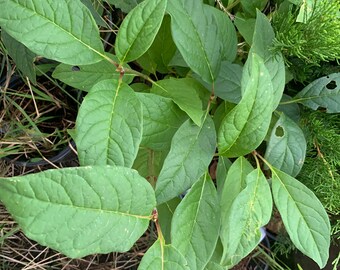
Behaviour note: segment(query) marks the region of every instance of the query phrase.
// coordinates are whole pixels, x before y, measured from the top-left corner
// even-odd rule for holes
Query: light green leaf
[[[295,100],[312,109],[316,110],[320,107],[326,108],[327,113],[340,113],[340,73],[334,73],[327,76],[322,77],[314,81],[308,85],[294,97]]]
[[[144,0],[104,0],[107,2],[114,5],[117,8],[121,9],[123,12],[128,13],[135,7]]]
[[[287,231],[294,245],[303,253],[313,259],[322,269],[326,264],[329,256],[330,236],[330,225],[328,216],[323,206],[314,193],[299,181],[285,173],[271,167],[272,171],[272,189],[273,197]]]
[[[115,80],[106,80],[100,82],[93,87],[85,98],[80,108],[76,122],[76,141],[79,159],[81,165],[105,165],[103,164],[131,167],[136,157],[142,137],[142,107],[138,98],[131,88],[126,83]]]
[[[78,258],[95,253],[108,253],[114,251],[127,252],[148,227],[152,211],[155,206],[154,190],[136,171],[121,167],[100,166],[98,167],[85,167],[51,170],[19,177],[5,178],[0,178],[0,198],[8,210],[18,223],[27,237],[61,252],[71,258]]]
[[[1,33],[1,38],[8,52],[8,53],[14,61],[17,67],[23,74],[23,75],[28,77],[30,81],[34,84],[36,84],[36,75],[34,62],[36,55],[28,49],[28,48],[18,41],[10,36],[6,31],[2,30]]]
[[[116,41],[115,52],[121,64],[135,60],[144,54],[152,44],[161,25],[167,4],[167,0],[145,0],[133,9],[125,18],[121,26],[120,27]]]
[[[225,267],[221,266],[220,263],[223,251],[223,247],[220,240],[218,240],[218,241],[213,254],[210,260],[204,269],[205,270],[226,270]]]
[[[306,140],[303,132],[297,124],[283,113],[280,117],[273,129],[269,140],[267,144],[267,147],[265,155],[265,159],[273,166],[279,169],[292,176],[296,176],[302,168],[305,159],[306,151]]]
[[[181,253],[175,248],[171,245],[165,245],[164,240],[158,239],[149,249],[144,255],[140,264],[137,270],[175,270],[173,269],[180,270],[190,270],[185,259]]]
[[[216,136],[214,126],[212,119],[208,116],[200,128],[189,120],[183,123],[174,136],[171,143],[171,148],[169,153],[164,162],[163,167],[158,178],[156,186],[157,202],[160,204],[169,200],[179,195],[192,186],[204,173],[207,169],[215,152]]]
[[[181,109],[187,113],[189,117],[193,120],[196,125],[200,126],[204,114],[202,100],[200,97],[200,92],[208,92],[205,88],[195,80],[190,78],[177,79],[172,78],[158,81],[152,86],[151,92],[171,98]]]
[[[35,53],[60,62],[72,65],[91,64],[103,60],[104,55],[104,50],[100,38],[97,26],[89,10],[78,0],[70,0],[58,1],[48,0],[44,1],[36,0],[27,1],[17,0],[0,0],[0,26],[13,37]]]
[[[186,62],[194,72],[200,75],[204,81],[211,83],[215,80],[219,72],[220,66],[222,59],[228,56],[233,59],[233,52],[226,50],[232,50],[234,39],[232,29],[235,31],[228,23],[229,19],[227,15],[215,8],[203,4],[202,1],[190,0],[173,0],[168,2],[167,10],[171,16],[171,28],[174,41],[178,49]],[[230,35],[227,34],[230,29]]]
[[[180,197],[175,197],[169,201],[157,206],[159,224],[166,243],[171,243],[171,223],[175,210],[181,201]]]
[[[317,3],[317,1],[313,0],[301,0],[302,2],[301,6],[300,7],[299,13],[297,17],[296,22],[304,23],[308,23],[307,22],[313,14],[314,10],[315,10],[315,6]]]
[[[230,238],[228,234],[231,233],[229,226],[230,212],[234,201],[241,192],[246,186],[246,176],[253,171],[252,165],[243,157],[239,157],[231,166],[229,169],[225,180],[220,198],[221,220],[222,220],[221,225],[221,229],[220,236],[224,246],[227,250],[227,245]]]
[[[239,261],[250,253],[259,243],[261,239],[261,233],[260,228],[268,223],[270,219],[272,211],[272,200],[270,188],[268,183],[260,168],[254,170],[246,176],[246,186],[233,201],[228,217],[222,220],[228,230],[227,237],[222,243],[224,247],[223,255],[222,259],[223,265],[232,266],[236,265]]]
[[[247,59],[251,58],[250,74],[251,75],[246,85],[241,86],[245,88],[243,97],[239,104],[225,116],[220,127],[218,135],[218,148],[220,154],[229,157],[235,157],[247,154],[254,150],[258,147],[265,137],[271,120],[273,96],[273,91],[270,76],[261,58],[255,54],[254,54]]]
[[[110,79],[114,79],[118,80],[120,75],[116,67],[111,63],[106,60],[103,60],[95,64],[74,66],[65,64],[61,64],[57,66],[53,73],[53,77],[73,87],[81,90],[88,91],[97,83],[104,80]],[[123,77],[123,81],[128,84],[130,84],[135,75],[131,74],[125,73]],[[116,62],[118,61],[117,57],[111,54],[106,54],[109,58]],[[129,68],[129,65],[123,66]]]
[[[157,95],[149,93],[138,93],[137,95],[142,104],[143,112],[143,136],[141,144],[142,146],[150,148],[154,150],[160,150],[169,149],[171,140],[173,136],[178,129],[187,118],[186,114],[177,107],[171,99]]]
[[[212,255],[218,239],[219,234],[220,222],[218,198],[216,189],[211,179],[206,175],[193,185],[189,192],[178,206],[175,211],[172,221],[171,235],[172,245],[178,249],[183,254],[187,261],[190,269],[202,270],[208,262]]]

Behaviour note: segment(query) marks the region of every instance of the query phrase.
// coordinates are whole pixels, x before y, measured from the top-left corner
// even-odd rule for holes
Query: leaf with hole
[[[325,108],[328,113],[340,113],[340,73],[334,73],[327,76],[322,77],[314,81],[308,85],[294,97],[295,100],[312,109],[316,110],[320,107]]]
[[[273,91],[270,76],[261,58],[254,53],[247,61],[251,61],[251,65],[249,65],[251,75],[249,81],[245,84],[242,85],[244,94],[240,103],[233,108],[224,118],[221,124],[218,134],[218,148],[220,154],[229,157],[238,157],[249,153],[257,148],[261,143],[265,137],[271,120],[273,96]],[[248,69],[243,72],[248,72]]]
[[[135,171],[127,168],[119,167],[100,166],[96,167],[85,167],[50,170],[24,176],[0,179],[0,198],[8,210],[18,223],[26,236],[42,244],[57,250],[72,258],[78,258],[95,253],[108,253],[114,251],[124,252],[129,250],[135,242],[147,230],[155,202],[154,192],[150,184]]]
[[[171,245],[165,245],[164,240],[159,238],[148,250],[143,257],[139,266],[137,270],[174,270],[172,269],[181,270],[190,270],[185,259],[181,253],[175,248]]]
[[[144,54],[152,44],[161,25],[167,4],[167,0],[145,0],[138,5],[127,15],[119,29],[115,45],[115,52],[121,64],[135,60]]]
[[[0,0],[0,24],[1,28],[36,54],[71,65],[83,65],[95,63],[103,60],[104,54],[104,50],[100,38],[97,26],[89,10],[78,0],[70,0],[58,1],[48,0],[44,1],[36,0],[27,1],[15,0]]]
[[[142,137],[142,128],[143,124],[142,117],[142,107],[138,98],[132,89],[126,83],[115,80],[106,80],[98,83],[91,89],[89,94],[85,98],[81,106],[77,117],[76,126],[76,141],[79,159],[81,165],[113,165],[131,167],[136,157]]]
[[[192,121],[188,120],[182,124],[172,139],[170,151],[165,160],[156,184],[156,191],[158,204],[165,202],[181,194],[193,185],[204,173],[207,169],[215,152],[216,136],[214,125],[212,120],[208,115],[201,127],[195,125]]]
[[[301,169],[305,160],[307,143],[303,132],[299,126],[292,120],[284,114],[281,114],[280,118],[276,123],[271,133],[270,139],[267,144],[267,150],[266,148],[265,158],[271,165],[292,176],[296,176]]]
[[[303,253],[312,259],[322,268],[326,265],[329,256],[330,236],[330,225],[328,216],[323,206],[314,193],[299,181],[285,173],[275,168],[271,168],[272,172],[272,192],[275,204],[279,211],[287,232],[294,245]]]
[[[176,209],[172,220],[171,237],[171,244],[175,247],[184,255],[191,269],[203,270],[205,266],[208,262],[212,255],[218,239],[219,234],[220,222],[218,199],[217,192],[213,182],[207,174],[195,183]]]

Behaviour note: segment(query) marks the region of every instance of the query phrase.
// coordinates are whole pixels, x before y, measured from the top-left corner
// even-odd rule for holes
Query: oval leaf
[[[97,167],[85,167],[51,170],[19,177],[5,178],[0,179],[0,198],[8,210],[19,224],[26,236],[42,244],[57,250],[72,258],[77,258],[96,253],[108,253],[114,251],[124,252],[130,249],[133,244],[147,229],[155,203],[154,192],[150,184],[135,171],[130,169],[121,167],[101,166]]]
[[[224,247],[223,255],[222,259],[223,265],[232,266],[236,265],[239,261],[250,253],[261,241],[261,233],[260,228],[268,223],[270,219],[272,211],[272,199],[269,185],[265,177],[259,168],[254,170],[246,176],[246,187],[241,191],[232,204],[229,214],[229,216],[222,220],[229,232],[227,234],[228,237],[222,243]]]
[[[97,83],[85,98],[80,108],[76,123],[76,141],[79,159],[81,165],[113,165],[131,167],[136,157],[142,137],[142,109],[140,101],[132,89],[126,83],[115,80],[107,80]]]
[[[226,115],[221,124],[218,134],[218,148],[220,154],[229,157],[238,157],[249,153],[257,148],[261,143],[265,137],[271,120],[273,96],[273,91],[270,76],[263,62],[259,56],[254,54],[251,56],[251,67],[250,65],[251,76],[246,85],[242,85],[245,89],[242,99],[239,104]],[[244,72],[248,72],[246,69]]]
[[[334,73],[327,76],[325,76],[314,81],[308,85],[301,91],[296,95],[294,99],[299,102],[308,107],[314,110],[318,109],[320,107],[326,108],[328,113],[340,113],[340,73]]]
[[[180,270],[190,270],[185,259],[182,254],[171,245],[165,245],[163,240],[158,239],[149,249],[145,254],[137,270],[175,270],[173,269]]]
[[[145,0],[131,11],[124,20],[119,30],[116,42],[115,51],[118,58],[121,64],[135,60],[144,54],[152,44],[161,25],[167,4],[167,0]]]
[[[178,249],[183,254],[187,261],[190,269],[203,270],[206,265],[209,261],[214,251],[219,235],[220,222],[218,198],[216,189],[211,179],[207,175],[193,185],[189,192],[178,206],[175,211],[172,221],[171,235],[172,245]]]
[[[197,126],[189,120],[183,123],[174,136],[171,143],[171,149],[165,160],[156,184],[156,191],[158,204],[165,202],[179,195],[192,186],[192,184],[199,180],[199,179],[207,169],[215,152],[216,137],[214,125],[212,119],[208,116],[201,128]]]
[[[16,0],[0,0],[0,26],[13,37],[19,41],[36,54],[65,63],[72,65],[91,64],[104,59],[104,50],[100,38],[97,26],[89,10],[78,0],[69,0],[59,1],[47,0],[43,1],[37,0],[26,1]]]
[[[282,114],[275,125],[272,131],[270,138],[268,142],[266,151],[265,155],[265,159],[273,166],[279,169],[292,176],[296,176],[300,171],[303,165],[305,159],[307,146],[303,131],[300,128],[295,122],[288,117]]]
[[[286,229],[294,245],[303,253],[311,258],[322,268],[326,265],[329,256],[330,236],[330,223],[326,212],[323,206],[314,193],[299,181],[285,173],[277,169],[272,168],[272,192],[275,203],[279,211]]]

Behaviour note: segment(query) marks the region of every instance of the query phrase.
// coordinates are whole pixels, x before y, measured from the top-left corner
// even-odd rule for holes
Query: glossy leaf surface
[[[158,204],[165,202],[179,195],[192,186],[203,174],[207,169],[215,152],[216,136],[213,122],[211,118],[207,117],[201,128],[197,126],[189,120],[183,123],[174,136],[171,143],[171,148],[169,153],[165,160],[161,171],[157,181],[156,188],[157,200]]]
[[[100,82],[93,87],[85,98],[80,108],[77,119],[76,132],[76,142],[78,151],[79,159],[81,165],[113,165],[131,167],[137,154],[142,137],[142,107],[138,98],[132,89],[127,84],[118,82],[117,80],[106,80]]]
[[[191,269],[203,270],[205,266],[208,262],[212,255],[219,235],[220,221],[218,199],[217,192],[213,182],[207,175],[206,175],[194,184],[188,193],[177,207],[172,220],[171,237],[173,246],[177,248],[186,259]]]
[[[91,64],[103,60],[104,50],[100,38],[97,26],[89,10],[78,0],[70,0],[58,1],[48,0],[44,1],[36,0],[27,1],[19,0],[0,0],[0,26],[13,37],[19,41],[36,54],[71,65]]]
[[[296,179],[277,169],[272,168],[272,191],[275,204],[279,211],[286,229],[294,245],[303,253],[313,259],[322,269],[326,264],[329,256],[330,234],[330,225],[328,216],[323,206],[314,193]]]
[[[55,249],[72,258],[78,258],[95,253],[106,253],[114,251],[124,252],[130,249],[137,239],[144,233],[148,226],[152,211],[155,206],[155,199],[154,192],[150,184],[135,171],[130,169],[121,167],[101,166],[97,167],[85,167],[50,170],[20,177],[0,178],[0,199],[28,237],[35,240],[41,244]]]

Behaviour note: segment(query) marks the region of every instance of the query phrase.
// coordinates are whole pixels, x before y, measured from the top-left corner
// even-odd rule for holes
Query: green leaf
[[[171,99],[157,95],[149,93],[138,93],[137,95],[142,104],[143,112],[143,136],[141,144],[142,146],[150,148],[154,150],[160,150],[169,149],[171,140],[173,136],[178,129],[187,118],[186,114],[177,107]]]
[[[1,28],[36,54],[71,65],[84,65],[94,63],[104,59],[104,50],[100,38],[97,26],[89,10],[78,0],[70,0],[58,1],[48,0],[44,1],[36,0],[27,1],[15,0],[0,0],[0,24]]]
[[[185,259],[181,253],[175,248],[171,245],[165,245],[164,240],[158,239],[149,249],[144,255],[138,268],[138,270],[175,270],[173,269],[180,270],[190,270]]]
[[[241,86],[245,88],[243,97],[239,104],[229,113],[224,118],[218,133],[218,148],[220,154],[229,157],[235,157],[247,154],[256,149],[261,143],[265,137],[271,120],[272,109],[273,91],[270,76],[261,58],[254,53],[251,57],[250,75],[251,74],[250,78],[246,85]]]
[[[223,58],[232,59],[234,56],[234,39],[235,31],[230,24],[228,16],[215,8],[203,4],[202,1],[190,0],[173,0],[168,2],[167,10],[171,16],[171,28],[174,41],[178,49],[186,62],[194,72],[200,75],[204,81],[211,83],[215,80],[219,72],[221,62]]]
[[[272,189],[273,197],[287,231],[294,245],[303,253],[313,259],[322,269],[326,264],[329,256],[330,236],[330,225],[328,216],[322,204],[311,190],[294,178],[285,173],[271,167],[272,173]]]
[[[260,168],[254,170],[246,176],[246,186],[233,201],[228,217],[227,217],[221,221],[225,223],[225,227],[228,231],[227,236],[222,243],[224,247],[223,255],[222,259],[223,265],[232,266],[236,265],[239,261],[250,253],[259,243],[261,239],[261,233],[260,228],[268,223],[270,219],[272,211],[272,200],[270,188],[268,183]]]
[[[299,13],[297,17],[296,22],[307,23],[307,22],[313,14],[314,10],[315,10],[315,6],[317,2],[313,0],[302,0],[302,3],[300,7]]]
[[[76,141],[79,159],[81,165],[105,165],[103,164],[131,167],[136,157],[142,137],[142,107],[138,98],[131,88],[126,83],[115,80],[106,80],[100,82],[93,87],[85,98],[80,108],[76,122]]]
[[[162,204],[157,206],[159,224],[166,243],[171,243],[171,224],[175,210],[181,201],[180,197],[176,197],[171,200]]]
[[[207,174],[193,185],[189,192],[178,206],[175,211],[172,221],[171,235],[172,245],[178,249],[183,254],[187,261],[190,269],[202,270],[208,262],[212,255],[218,239],[219,234],[220,222],[218,199],[217,192],[213,182]]]
[[[208,115],[207,118],[200,128],[189,120],[183,123],[174,136],[171,143],[171,148],[169,153],[164,162],[163,167],[158,178],[156,186],[157,202],[160,204],[169,200],[179,195],[192,186],[204,173],[207,169],[215,152],[216,136],[213,121]]]
[[[256,21],[254,18],[249,18],[244,16],[244,14],[238,13],[237,12],[234,23],[237,28],[239,32],[247,43],[250,45],[252,45],[254,32]]]
[[[225,267],[221,266],[220,263],[223,252],[223,247],[221,243],[221,241],[218,241],[213,254],[210,260],[204,269],[205,270],[226,270]]]
[[[128,13],[140,3],[144,0],[104,0],[107,2],[114,5],[117,8],[121,9],[123,12]]]
[[[267,147],[265,155],[265,159],[273,166],[279,169],[292,176],[296,176],[300,171],[303,165],[305,159],[306,153],[306,140],[303,132],[297,124],[283,113],[280,117],[273,129],[269,140],[267,144]]]
[[[133,9],[125,18],[121,26],[120,27],[116,41],[115,52],[121,64],[135,60],[144,54],[152,44],[161,25],[167,4],[167,0],[145,0]]]
[[[320,107],[326,108],[327,113],[340,113],[340,73],[334,73],[327,76],[322,77],[314,81],[308,85],[301,91],[296,95],[294,99],[299,102],[308,107],[314,110],[316,110]]]
[[[253,17],[257,16],[256,15],[256,11],[259,10],[261,11],[266,7],[268,0],[251,0],[253,1],[245,0],[241,0],[240,2],[242,6],[244,12],[249,15]]]
[[[178,79],[171,78],[158,81],[152,86],[151,92],[171,98],[181,109],[187,113],[189,117],[193,120],[196,125],[200,126],[204,114],[202,100],[200,97],[200,92],[206,92],[207,90],[200,84],[195,80],[190,78],[186,78]]]
[[[231,233],[228,222],[229,222],[231,208],[234,201],[241,192],[246,186],[246,176],[254,170],[252,166],[244,157],[240,157],[230,166],[225,180],[220,198],[221,220],[222,220],[221,225],[221,230],[220,234],[223,244],[227,249],[227,244],[230,238],[228,234]]]
[[[282,112],[291,119],[298,123],[301,117],[300,108],[299,104],[295,103],[291,103],[292,97],[289,96],[285,94],[282,96],[281,103],[277,108],[276,110],[280,112]]]
[[[103,9],[96,8],[95,4],[97,4],[98,5],[98,1],[99,3],[99,5],[104,5],[97,0],[81,0],[82,3],[88,8],[92,15],[94,19],[99,26],[106,27],[106,24],[104,20],[101,16],[102,13],[98,13],[98,9],[99,10],[103,11]]]
[[[114,251],[127,252],[148,227],[152,211],[155,206],[154,190],[136,171],[121,167],[100,166],[98,167],[85,167],[51,170],[19,177],[5,178],[0,178],[0,198],[8,210],[18,223],[27,237],[61,252],[71,258],[78,258],[95,253],[108,253]]]
[[[1,33],[1,38],[8,52],[8,53],[14,61],[17,67],[23,74],[23,75],[28,77],[30,81],[34,84],[36,84],[36,75],[34,62],[36,55],[28,49],[28,48],[18,41],[10,36],[6,31],[2,30]]]
[[[223,157],[220,156],[218,160],[216,171],[216,181],[217,191],[220,198],[222,193],[222,192],[226,179],[228,171],[233,163],[227,158]]]
[[[116,67],[111,63],[106,60],[103,60],[95,64],[74,66],[73,65],[61,64],[57,66],[53,73],[53,77],[71,86],[80,90],[88,91],[97,83],[104,80],[110,79],[114,79],[118,80],[120,75]],[[123,77],[123,81],[128,84],[132,82],[134,75],[132,74],[125,73]],[[106,56],[113,60],[117,62],[118,60],[116,56],[107,53]],[[129,68],[129,65],[123,66]]]

